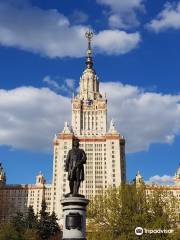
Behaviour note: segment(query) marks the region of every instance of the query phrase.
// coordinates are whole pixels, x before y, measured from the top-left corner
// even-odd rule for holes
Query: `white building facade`
[[[29,206],[33,206],[33,207],[35,214],[39,214],[41,207],[42,200],[46,199],[45,200],[47,205],[47,210],[50,214],[51,210],[51,185],[45,183],[45,181],[44,177],[40,172],[36,177],[36,183],[34,184],[6,184],[6,179],[3,168],[0,164],[0,222],[3,221],[9,221],[17,212],[26,213],[28,209]]]

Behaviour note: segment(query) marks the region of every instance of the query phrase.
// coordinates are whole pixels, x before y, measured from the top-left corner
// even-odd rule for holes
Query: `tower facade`
[[[66,121],[63,131],[54,137],[54,156],[53,171],[52,194],[52,211],[54,211],[58,214],[58,218],[62,218],[62,213],[60,201],[65,193],[69,192],[69,184],[67,178],[67,174],[64,169],[66,157],[68,152],[72,147],[72,143],[74,136],[80,140],[80,147],[86,152],[87,158],[87,162],[85,166],[85,180],[81,184],[80,193],[85,195],[87,198],[91,199],[109,186],[118,187],[121,183],[126,181],[125,160],[125,140],[123,136],[119,134],[115,127],[114,121],[111,121],[110,128],[107,130],[107,98],[100,93],[99,84],[99,80],[93,67],[92,50],[91,46],[92,34],[91,32],[86,32],[86,37],[88,41],[88,46],[86,60],[86,66],[80,78],[79,93],[72,98],[72,116],[71,125],[70,127]]]
[[[88,32],[86,36],[88,40],[88,47],[86,61],[86,67],[81,76],[80,79],[79,93],[72,100],[72,126],[73,132],[77,137],[82,136],[105,136],[107,129],[107,101],[106,97],[101,95],[99,91],[99,81],[95,71],[93,68],[92,52],[91,45],[92,33]]]
[[[136,187],[140,187],[140,186],[144,185],[144,181],[142,176],[141,175],[139,169],[136,175],[134,180],[133,181],[136,186]]]

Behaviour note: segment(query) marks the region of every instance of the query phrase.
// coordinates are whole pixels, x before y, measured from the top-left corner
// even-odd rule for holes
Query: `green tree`
[[[59,226],[57,222],[57,218],[54,212],[50,215],[47,211],[46,201],[42,201],[42,205],[39,218],[35,215],[32,206],[29,206],[27,213],[24,215],[21,213],[17,213],[13,218],[10,224],[7,225],[3,224],[0,225],[0,240],[43,240],[56,239],[60,239],[61,233]]]
[[[99,196],[95,197],[91,202],[88,209],[88,217],[91,219],[89,225],[90,231],[94,233],[89,235],[89,239],[96,239],[100,240],[111,239],[115,240],[118,239],[127,239],[131,240],[138,239],[134,232],[136,227],[140,227],[148,229],[170,229],[175,226],[174,222],[175,216],[175,209],[171,206],[174,206],[174,200],[173,196],[166,193],[161,189],[153,192],[147,198],[146,190],[144,186],[137,188],[133,185],[124,185],[117,189],[111,188],[104,192]],[[140,239],[149,239],[153,240],[162,239],[172,239],[173,235],[169,234],[153,234],[150,236],[147,234],[143,234]]]
[[[41,208],[40,215],[40,219],[47,219],[47,218],[49,215],[47,211],[46,212],[47,208],[46,201],[44,200],[42,200]]]
[[[0,240],[19,240],[23,239],[19,236],[19,234],[15,229],[12,224],[3,224],[5,225],[1,225],[0,232]]]
[[[37,218],[37,217],[34,212],[34,210],[32,206],[29,206],[28,209],[26,216],[24,218],[25,227],[28,229],[34,229],[34,231],[37,227],[37,221],[38,223]]]
[[[38,233],[40,237],[40,239],[45,240],[47,240],[54,236],[56,236],[59,232],[60,234],[60,229],[58,224],[57,222],[57,218],[54,212],[53,212],[50,216],[46,210],[47,208],[46,203],[43,199],[42,204],[42,205],[40,213],[40,218],[38,222]]]
[[[52,212],[52,213],[49,217],[49,221],[50,227],[49,225],[50,231],[51,236],[54,236],[58,234],[59,232],[60,234],[60,228],[57,222],[57,217],[55,213],[56,212]]]
[[[23,236],[23,240],[40,240],[40,239],[38,235],[36,230],[34,229],[26,229],[26,231],[25,231]]]
[[[25,228],[25,223],[23,214],[19,212],[17,212],[15,216],[12,218],[11,223],[14,228],[18,234],[20,239],[21,239],[23,234],[24,234]]]
[[[40,214],[40,218],[38,224],[38,233],[41,239],[43,240],[47,240],[49,239],[51,235],[49,229],[50,231],[49,226],[50,224],[49,219],[49,215],[47,211],[46,212],[47,206],[45,200],[42,201],[42,202]]]

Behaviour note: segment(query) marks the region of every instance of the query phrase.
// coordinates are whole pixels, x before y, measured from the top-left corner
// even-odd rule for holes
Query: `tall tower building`
[[[69,192],[69,185],[67,179],[67,174],[64,170],[64,166],[67,154],[72,145],[73,138],[76,137],[80,140],[80,148],[84,149],[87,155],[87,162],[85,166],[85,181],[81,184],[80,193],[86,195],[87,198],[91,199],[102,191],[110,186],[118,187],[121,183],[126,181],[125,154],[125,140],[123,136],[119,134],[115,127],[114,120],[111,121],[109,129],[107,129],[107,98],[100,93],[99,86],[99,80],[93,67],[93,63],[91,43],[93,35],[91,32],[87,32],[86,36],[88,43],[88,47],[86,57],[85,68],[80,79],[79,93],[72,98],[72,119],[70,127],[66,121],[63,131],[54,137],[54,158],[53,171],[52,194],[52,211],[58,212],[58,217],[61,218],[61,206],[60,201],[63,197],[63,194]]]

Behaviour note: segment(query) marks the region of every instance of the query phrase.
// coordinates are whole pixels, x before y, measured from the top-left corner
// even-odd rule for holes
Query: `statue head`
[[[79,146],[79,139],[74,139],[73,142],[73,147],[78,148]]]

